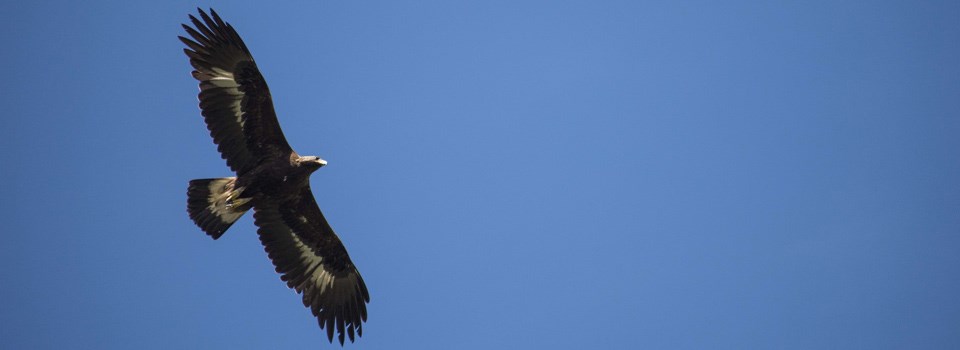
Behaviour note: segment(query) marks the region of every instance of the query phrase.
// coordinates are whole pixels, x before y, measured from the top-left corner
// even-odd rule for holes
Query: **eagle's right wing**
[[[235,30],[225,22],[211,9],[211,17],[198,8],[202,22],[190,14],[190,19],[196,29],[183,24],[184,28],[193,39],[178,37],[188,48],[184,50],[194,68],[192,76],[200,82],[199,104],[210,133],[229,167],[239,175],[255,167],[261,160],[288,156],[291,150],[279,126],[269,90],[249,51]]]
[[[294,199],[284,203],[261,203],[254,207],[255,224],[259,227],[258,235],[282,280],[290,287],[303,294],[303,302],[318,319],[319,326],[326,329],[328,338],[332,343],[335,328],[342,345],[346,334],[353,343],[355,331],[358,337],[362,335],[362,324],[367,318],[366,304],[369,300],[369,294],[362,278],[349,257],[341,241],[333,231],[322,214],[308,185]]]

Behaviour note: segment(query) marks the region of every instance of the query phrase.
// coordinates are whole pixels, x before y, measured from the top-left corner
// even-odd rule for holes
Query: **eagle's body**
[[[200,83],[199,99],[203,117],[218,149],[236,177],[191,180],[188,189],[188,212],[191,219],[212,238],[217,239],[248,210],[253,209],[259,237],[282,280],[303,295],[304,305],[310,308],[331,342],[335,330],[342,345],[346,335],[353,342],[355,334],[362,335],[362,323],[367,319],[366,306],[369,296],[364,282],[339,239],[327,222],[316,203],[309,184],[309,175],[327,163],[318,157],[298,155],[287,143],[275,115],[269,90],[249,51],[234,29],[211,10],[211,17],[200,10],[202,21],[190,15],[194,28],[183,26],[193,40],[179,37],[189,48],[184,50],[194,68],[193,75]]]
[[[309,176],[316,170],[323,166],[325,162],[314,156],[308,157],[302,157],[292,151],[287,157],[277,159],[272,162],[260,164],[246,173],[239,176],[237,180],[237,186],[245,189],[241,197],[251,198],[254,205],[258,202],[275,200],[284,201],[286,196],[299,193],[303,188],[309,188]]]

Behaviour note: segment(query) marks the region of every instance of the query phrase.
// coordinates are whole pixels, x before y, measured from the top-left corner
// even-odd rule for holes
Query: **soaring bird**
[[[309,183],[310,175],[328,163],[316,156],[300,156],[287,142],[279,125],[269,90],[249,50],[233,27],[224,21],[211,8],[210,15],[198,8],[200,18],[189,15],[193,27],[182,25],[191,38],[178,37],[188,47],[184,50],[193,68],[192,75],[199,83],[199,108],[213,140],[235,177],[196,179],[189,182],[187,208],[189,216],[208,236],[217,239],[248,210],[252,209],[259,238],[282,280],[303,297],[303,302],[317,318],[321,329],[326,329],[328,340],[332,343],[335,330],[342,346],[346,335],[353,343],[355,334],[362,337],[362,324],[367,318],[366,303],[370,302],[367,287],[341,241],[334,232],[317,205]]]

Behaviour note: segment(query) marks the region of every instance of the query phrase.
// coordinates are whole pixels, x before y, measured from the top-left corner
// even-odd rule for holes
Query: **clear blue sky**
[[[12,2],[1,12],[0,157],[2,242],[0,251],[0,347],[14,349],[332,348],[297,295],[280,281],[256,237],[251,217],[242,218],[219,242],[209,239],[185,215],[187,180],[231,175],[207,134],[196,104],[197,86],[177,35],[195,6],[214,7],[243,36],[270,85],[287,140],[301,153],[319,155],[331,163],[312,177],[314,194],[366,279],[372,297],[364,337],[347,347],[361,349],[935,349],[960,348],[960,5],[954,1],[823,1],[790,3],[690,1],[441,1],[211,2]]]

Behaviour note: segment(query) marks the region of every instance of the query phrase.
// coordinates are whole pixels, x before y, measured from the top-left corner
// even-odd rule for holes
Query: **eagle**
[[[341,241],[324,217],[312,193],[309,180],[311,174],[328,163],[317,156],[301,156],[291,148],[284,136],[275,113],[269,89],[250,52],[236,31],[211,8],[210,15],[198,8],[199,18],[189,15],[192,26],[182,25],[190,38],[178,37],[187,46],[184,50],[193,68],[192,75],[199,83],[199,106],[208,130],[222,157],[236,176],[190,180],[188,187],[187,210],[190,218],[204,232],[215,240],[221,237],[239,218],[252,208],[258,236],[282,281],[302,296],[304,306],[309,308],[332,344],[335,330],[342,346],[347,335],[352,343],[355,336],[362,336],[362,324],[367,318],[366,303],[370,302],[367,287]]]

